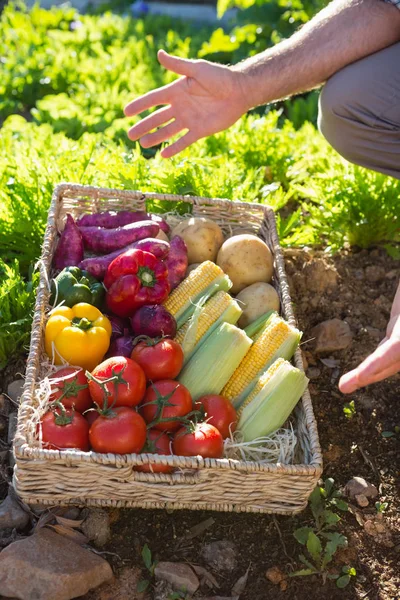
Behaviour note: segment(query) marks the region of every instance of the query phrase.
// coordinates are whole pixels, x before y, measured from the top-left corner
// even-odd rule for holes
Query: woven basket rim
[[[41,281],[38,288],[32,328],[31,344],[27,363],[25,384],[20,401],[20,408],[18,416],[17,432],[13,445],[14,453],[17,461],[43,460],[49,463],[58,460],[65,460],[69,467],[82,462],[96,464],[121,466],[129,464],[138,465],[150,461],[159,464],[168,464],[185,469],[232,469],[240,471],[279,473],[283,475],[309,475],[319,476],[322,471],[322,456],[318,438],[318,434],[308,387],[302,398],[310,440],[311,459],[308,464],[261,464],[256,462],[230,459],[204,459],[200,457],[190,457],[164,456],[140,453],[123,455],[107,454],[69,450],[49,450],[28,446],[24,425],[28,417],[23,415],[21,409],[29,406],[36,381],[38,354],[38,325],[42,318],[42,299],[44,280],[43,267],[49,259],[49,237],[55,226],[55,209],[61,198],[77,198],[86,196],[93,199],[110,199],[115,198],[131,200],[156,200],[188,203],[196,206],[213,205],[240,207],[260,212],[273,224],[276,233],[274,211],[269,205],[218,198],[169,194],[136,190],[121,190],[110,188],[103,188],[66,182],[61,182],[54,188],[40,261]],[[277,236],[273,250],[281,284],[287,284],[283,266],[283,257]],[[296,323],[291,302],[285,308],[289,322]],[[296,354],[297,366],[303,367],[299,349]],[[167,479],[174,478],[174,474],[164,475]]]

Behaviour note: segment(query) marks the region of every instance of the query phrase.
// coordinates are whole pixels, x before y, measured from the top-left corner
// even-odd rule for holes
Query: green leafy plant
[[[355,402],[353,400],[348,403],[345,403],[343,408],[343,412],[345,416],[348,420],[351,420],[356,414]]]
[[[307,554],[299,554],[299,560],[306,567],[290,574],[291,577],[316,575],[321,576],[324,583],[328,579],[336,579],[337,587],[344,587],[342,576],[348,576],[347,586],[354,571],[341,574],[329,572],[328,566],[332,561],[337,550],[347,546],[347,538],[335,530],[340,520],[340,516],[334,511],[348,511],[348,505],[342,498],[342,493],[334,488],[334,480],[329,478],[324,481],[324,486],[317,486],[309,497],[309,504],[314,520],[313,525],[299,528],[294,531],[294,536],[299,543],[305,547]]]
[[[153,561],[151,551],[147,544],[145,544],[142,549],[141,553],[143,562],[146,568],[149,573],[150,578],[154,578],[154,571],[158,561]],[[137,587],[137,592],[143,592],[147,590],[150,585],[150,579],[143,579],[138,582]]]
[[[382,513],[386,511],[388,507],[388,502],[381,502],[379,501],[375,503],[375,506],[377,513]]]

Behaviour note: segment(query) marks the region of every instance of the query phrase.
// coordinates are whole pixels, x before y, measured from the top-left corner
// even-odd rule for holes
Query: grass
[[[379,243],[396,244],[399,240],[398,198],[400,194],[400,182],[349,164],[333,151],[314,127],[317,94],[285,103],[276,110],[264,109],[245,116],[229,130],[201,141],[174,159],[164,162],[155,150],[145,151],[127,139],[126,132],[132,120],[123,118],[122,107],[132,97],[173,80],[174,75],[162,70],[155,57],[159,47],[181,56],[219,57],[223,60],[237,59],[251,38],[260,50],[285,33],[290,10],[282,0],[275,22],[275,36],[263,37],[246,21],[228,39],[224,32],[214,33],[209,29],[199,30],[167,18],[136,19],[107,12],[100,15],[80,15],[72,8],[57,8],[47,11],[35,6],[31,10],[11,4],[5,7],[0,19],[0,255],[4,259],[2,289],[7,289],[7,278],[20,288],[39,255],[53,186],[62,181],[181,194],[210,196],[271,204],[276,211],[279,232],[283,245],[325,244],[335,251],[347,243],[365,247]],[[18,321],[20,317],[1,311],[0,328]],[[311,0],[307,10],[295,15],[295,23],[309,19],[313,4]],[[28,314],[33,300],[29,293],[23,297]],[[268,10],[277,10],[270,1],[265,3]]]

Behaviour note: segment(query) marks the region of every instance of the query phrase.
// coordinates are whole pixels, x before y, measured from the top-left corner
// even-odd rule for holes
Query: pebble
[[[386,273],[385,269],[381,266],[375,265],[370,265],[372,266],[367,266],[365,269],[365,276],[368,282],[376,283],[377,282],[384,278]]]
[[[265,575],[268,580],[275,585],[279,585],[286,577],[279,567],[275,566],[273,567],[272,567],[267,570]]]
[[[356,494],[355,497],[355,499],[358,505],[363,508],[369,506],[369,502],[367,497],[363,494]]]
[[[0,553],[0,585],[1,593],[9,597],[27,600],[70,600],[84,595],[90,590],[113,578],[112,570],[108,562],[99,556],[83,548],[74,542],[43,527],[38,529],[34,535],[12,543]]]
[[[315,367],[309,367],[306,373],[308,378],[311,380],[319,378],[321,374],[321,370],[319,368]]]
[[[18,379],[9,384],[7,390],[7,394],[11,399],[13,403],[18,403],[22,392],[25,381],[22,379]]]
[[[353,499],[358,495],[363,495],[368,499],[372,499],[378,497],[378,491],[376,487],[368,482],[362,477],[354,477],[346,483],[344,490],[345,494],[350,498]]]
[[[323,259],[315,258],[304,264],[302,276],[304,275],[306,287],[309,292],[319,293],[321,294],[336,287],[337,283],[338,275],[335,269],[327,264]]]
[[[26,528],[30,521],[30,517],[20,504],[11,488],[10,489],[8,495],[0,506],[0,529],[13,529],[22,530]]]
[[[348,323],[336,318],[335,319],[327,320],[320,323],[312,329],[310,337],[315,337],[315,353],[323,353],[346,349],[351,344],[353,336]]]
[[[159,562],[156,566],[154,572],[156,580],[160,580],[168,582],[177,591],[185,591],[193,595],[198,589],[200,584],[198,578],[190,566],[184,563],[164,562]]]
[[[236,558],[237,550],[235,544],[227,540],[220,540],[222,541],[211,542],[203,547],[201,554],[208,566],[217,571],[233,571],[237,566],[237,556]]]
[[[106,510],[100,509],[90,509],[88,515],[84,521],[81,528],[83,532],[89,540],[93,542],[96,547],[103,547],[108,542],[111,537],[110,521],[109,514]]]

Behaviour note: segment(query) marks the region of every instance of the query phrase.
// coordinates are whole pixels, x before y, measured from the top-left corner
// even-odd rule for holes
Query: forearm
[[[319,86],[337,71],[351,63],[388,46],[400,40],[400,11],[396,7],[381,0],[335,0],[290,38],[270,49],[233,67],[234,71],[242,73],[241,87],[248,100],[249,108],[284,98]]]

